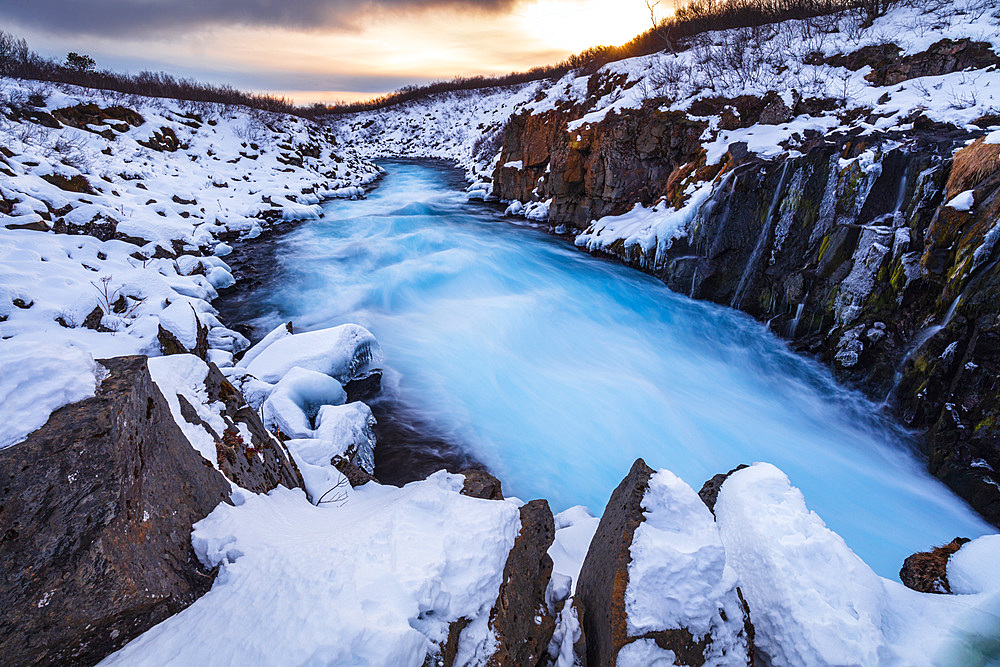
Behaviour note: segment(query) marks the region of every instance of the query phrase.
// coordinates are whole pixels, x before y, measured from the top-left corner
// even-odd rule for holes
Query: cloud
[[[0,14],[3,19],[28,27],[54,33],[88,34],[102,36],[135,36],[157,34],[181,29],[196,30],[207,27],[242,25],[246,26],[303,29],[357,29],[359,17],[382,13],[393,13],[438,8],[490,13],[502,12],[516,5],[519,0],[28,0],[23,2],[3,3]]]

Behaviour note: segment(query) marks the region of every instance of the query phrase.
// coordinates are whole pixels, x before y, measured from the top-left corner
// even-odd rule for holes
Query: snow
[[[206,363],[197,356],[189,354],[152,358],[148,360],[150,375],[168,403],[173,418],[193,447],[197,451],[218,470],[218,456],[216,446],[217,437],[221,437],[227,426],[221,413],[224,406],[220,403],[209,404],[205,383],[209,370]],[[183,397],[188,404],[194,408],[199,418],[211,428],[214,434],[209,432],[203,425],[190,423],[182,414],[179,397]]]
[[[44,340],[51,362],[26,365],[18,370],[21,384],[52,390],[26,411],[12,399],[0,404],[5,439],[40,426],[41,410],[59,407],[53,373],[59,363],[65,363],[65,402],[85,397],[79,382],[83,357],[100,358],[133,354],[160,355],[159,325],[172,332],[189,350],[195,346],[198,322],[208,330],[209,358],[224,364],[249,344],[243,336],[223,326],[209,301],[235,282],[229,267],[219,258],[233,250],[219,239],[260,234],[277,219],[306,219],[318,216],[319,192],[360,187],[378,178],[381,172],[345,147],[335,147],[332,134],[322,126],[297,118],[236,107],[150,98],[0,77],[0,104],[20,109],[30,93],[40,90],[47,97],[40,113],[91,103],[103,108],[120,105],[138,112],[145,121],[139,126],[112,125],[113,139],[70,126],[51,128],[27,121],[0,117],[0,144],[14,155],[0,155],[0,197],[12,214],[0,213],[0,339],[4,340],[3,363],[18,345]],[[175,133],[181,148],[163,152],[141,144],[163,128]],[[54,175],[85,180],[92,192],[66,191],[44,177]],[[75,227],[73,235],[48,232],[60,221]],[[98,308],[101,332],[82,326]],[[302,156],[302,166],[286,165],[285,155]],[[15,228],[31,222],[39,229]],[[17,397],[28,397],[28,390],[20,389]],[[5,373],[5,383],[16,377]]]
[[[994,130],[985,136],[984,141],[985,144],[1000,144],[1000,130]]]
[[[630,551],[631,559],[628,568],[628,582],[625,592],[626,623],[629,636],[640,636],[661,630],[688,629],[697,643],[710,634],[712,640],[706,656],[710,665],[743,665],[746,660],[746,640],[739,636],[743,630],[741,605],[736,592],[737,580],[735,572],[727,565],[727,556],[712,514],[695,491],[670,471],[660,470],[652,476],[642,502],[644,520],[635,531]],[[669,653],[654,646],[641,649],[643,660],[652,660],[657,653]]]
[[[1000,590],[1000,535],[987,535],[965,544],[948,561],[947,570],[948,582],[954,594],[975,594]]]
[[[553,573],[571,578],[571,593],[575,592],[576,585],[581,567],[594,535],[600,522],[600,517],[594,517],[585,506],[575,506],[556,514],[554,518],[556,531],[553,543],[548,550],[548,555],[553,559]]]
[[[946,206],[960,212],[968,212],[974,207],[974,192],[971,190],[967,190],[957,195],[947,202]]]
[[[285,373],[263,404],[263,418],[265,426],[270,429],[277,427],[283,435],[293,438],[304,438],[313,437],[314,423],[322,406],[342,405],[346,400],[347,396],[340,382],[326,374],[312,370],[294,366]]]
[[[923,665],[988,664],[1000,657],[1000,616],[1000,595],[996,587],[996,536],[986,536],[970,544],[979,544],[955,567],[959,583],[970,591],[989,586],[988,591],[974,595],[944,595],[919,593],[875,574],[805,503],[805,499],[782,472],[770,464],[760,463],[732,474],[723,485],[714,512],[730,566],[736,571],[742,592],[750,606],[757,648],[774,665]]]
[[[379,370],[382,359],[382,352],[377,342],[370,332],[357,325],[347,324],[335,327],[279,337],[268,344],[246,367],[247,371],[263,382],[278,382],[293,366],[316,371],[335,378],[343,384],[355,379],[363,378]]]
[[[0,420],[0,449],[16,444],[24,440],[28,434],[44,425],[51,412],[65,405],[94,396],[99,382],[104,376],[104,370],[85,350],[75,347],[52,346],[41,341],[33,341],[22,338],[0,344],[0,403],[7,418]]]
[[[369,473],[374,473],[374,450],[376,443],[374,428],[376,421],[371,409],[364,402],[352,402],[345,405],[324,405],[319,409],[315,437],[333,443],[338,456],[350,452],[355,452],[352,459],[354,463]]]
[[[442,472],[399,489],[371,484],[349,491],[343,502],[313,506],[301,491],[278,488],[266,496],[236,491],[236,506],[222,504],[196,526],[193,538],[197,556],[208,567],[221,567],[213,589],[185,610],[158,625],[105,660],[101,665],[270,665],[311,664],[420,666],[432,644],[446,639],[449,623],[465,618],[475,619],[462,635],[460,654],[489,644],[485,623],[499,590],[505,561],[521,525],[515,502],[482,500],[459,495],[463,478]]]
[[[620,667],[669,667],[677,664],[677,656],[670,650],[661,649],[653,639],[639,639],[626,645],[619,650],[616,659],[616,665]]]

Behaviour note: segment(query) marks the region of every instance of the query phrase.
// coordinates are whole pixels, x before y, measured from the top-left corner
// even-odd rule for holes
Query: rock
[[[770,125],[777,125],[791,120],[792,116],[792,111],[784,102],[780,97],[776,97],[765,106],[760,115],[758,123]]]
[[[189,351],[173,333],[166,329],[162,325],[158,325],[158,340],[160,344],[162,354],[165,356],[176,354],[194,354],[203,359],[207,358],[208,344],[208,327],[202,324],[200,320],[195,315],[197,322],[197,334],[195,347]]]
[[[585,653],[577,656],[586,665],[646,664],[668,656],[674,665],[747,665],[753,662],[753,632],[748,609],[740,593],[735,573],[727,566],[726,552],[711,514],[691,488],[669,471],[654,472],[640,458],[612,495],[588,551],[579,576],[575,597],[585,640]],[[679,586],[691,597],[682,608],[668,602]]]
[[[948,544],[937,547],[928,552],[922,552],[911,555],[905,561],[899,573],[900,579],[905,586],[914,590],[925,593],[950,594],[951,590],[947,575],[947,566],[950,556],[959,550],[962,546],[971,540],[958,537]]]
[[[586,655],[579,656],[586,664],[595,666],[614,665],[618,651],[627,643],[628,637],[624,600],[633,534],[643,520],[641,504],[653,472],[642,459],[637,459],[628,474],[612,494],[593,539],[581,569],[574,598],[578,606],[580,622],[586,641]]]
[[[372,481],[376,481],[374,476],[363,469],[354,463],[349,458],[337,456],[332,459],[333,466],[346,477],[352,488],[364,485]]]
[[[195,451],[171,417],[169,407],[150,376],[144,357],[125,357],[100,361],[110,372],[94,397],[56,410],[45,425],[20,444],[0,451],[0,564],[6,583],[0,590],[0,626],[18,631],[0,633],[0,646],[5,664],[92,664],[167,617],[185,608],[212,586],[213,574],[202,571],[192,551],[191,526],[229,498],[230,483]]]
[[[737,471],[749,467],[745,464],[741,464],[726,473],[721,473],[714,476],[709,480],[705,482],[698,494],[701,499],[713,514],[716,502],[723,483],[730,476]]]
[[[223,375],[214,363],[208,363],[209,369],[205,382],[208,403],[220,402],[225,406],[221,414],[229,426],[223,434],[215,434],[219,467],[226,477],[238,485],[256,493],[267,493],[280,484],[288,488],[305,488],[304,482],[294,460],[283,443],[265,428],[257,412],[249,406],[242,395]],[[250,433],[250,442],[245,442],[240,430]],[[211,428],[203,423],[204,427],[211,432]],[[202,420],[189,421],[196,424]]]
[[[460,472],[465,478],[461,492],[464,495],[482,499],[497,500],[503,500],[502,488],[499,480],[487,471],[479,469],[473,469]]]
[[[509,554],[504,568],[503,579],[497,601],[491,612],[489,626],[496,638],[496,649],[487,662],[488,667],[524,666],[534,667],[546,664],[548,657],[547,650],[555,629],[555,621],[546,601],[546,590],[552,573],[553,563],[547,552],[555,537],[554,519],[546,500],[533,500],[520,508],[521,530]]]
[[[99,307],[95,307],[87,316],[84,320],[82,326],[86,328],[101,332],[108,332],[111,330],[104,326],[103,327],[102,321],[104,314],[103,310]]]

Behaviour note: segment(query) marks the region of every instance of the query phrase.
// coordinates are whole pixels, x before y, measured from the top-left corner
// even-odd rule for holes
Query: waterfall
[[[790,328],[788,334],[789,338],[794,338],[804,307],[806,299],[808,298],[808,293],[805,298],[796,307],[796,311],[792,321],[790,324]]]
[[[758,263],[771,228],[771,222],[774,212],[782,197],[789,166],[793,160],[786,160],[782,172],[779,182],[763,222],[760,234],[735,291],[730,306],[739,309],[742,302],[748,279]]]

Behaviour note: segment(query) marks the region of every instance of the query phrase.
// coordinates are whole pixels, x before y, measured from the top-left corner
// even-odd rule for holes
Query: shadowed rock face
[[[639,458],[628,474],[612,494],[590,546],[577,582],[575,599],[586,644],[585,664],[595,666],[614,665],[618,652],[628,641],[627,622],[624,599],[628,581],[628,565],[631,560],[630,550],[634,533],[643,520],[642,501],[654,471]]]
[[[547,552],[555,537],[554,519],[546,500],[533,500],[520,508],[521,530],[508,556],[497,601],[491,613],[490,626],[497,639],[497,649],[487,662],[490,667],[522,666],[533,667],[545,664],[548,658],[547,649],[555,630],[555,621],[547,606],[545,594],[552,573],[553,563]]]
[[[6,578],[0,596],[0,653],[5,664],[92,664],[157,623],[188,606],[211,587],[214,573],[202,571],[191,547],[191,527],[229,497],[230,483],[193,449],[170,415],[169,407],[148,373],[145,357],[125,357],[100,361],[110,372],[94,397],[54,411],[48,422],[25,441],[0,452],[0,569]]]

